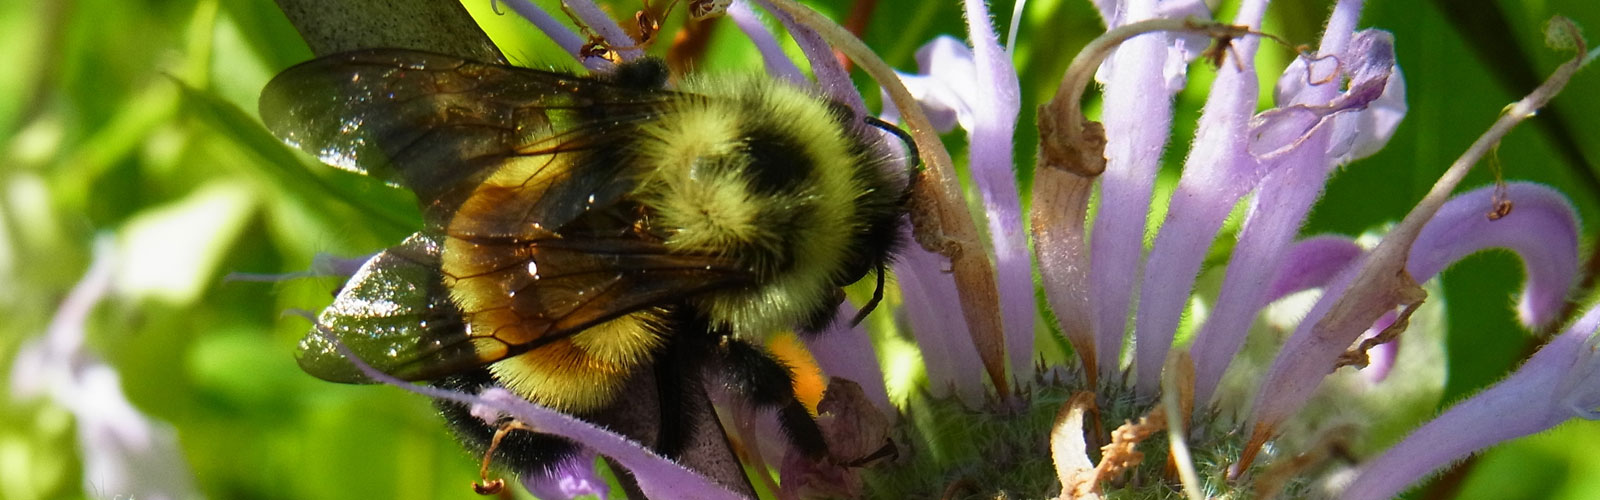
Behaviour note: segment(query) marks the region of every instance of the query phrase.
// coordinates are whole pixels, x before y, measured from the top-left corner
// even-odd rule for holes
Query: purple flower
[[[1099,175],[1100,199],[1091,239],[1082,224],[1034,228],[1045,288],[1065,332],[1088,366],[1114,386],[1124,368],[1120,354],[1131,313],[1134,351],[1130,368],[1137,405],[1184,383],[1190,402],[1238,408],[1239,402],[1214,401],[1217,385],[1243,344],[1248,328],[1265,305],[1298,290],[1323,289],[1322,297],[1298,326],[1264,377],[1246,426],[1249,438],[1238,465],[1247,468],[1262,445],[1279,435],[1281,424],[1301,410],[1328,373],[1345,364],[1368,366],[1367,377],[1382,381],[1399,348],[1398,336],[1425,295],[1417,285],[1464,256],[1489,248],[1508,248],[1521,257],[1529,277],[1518,304],[1519,319],[1534,328],[1556,320],[1577,275],[1579,229],[1572,208],[1561,195],[1543,186],[1515,183],[1449,196],[1464,171],[1482,155],[1482,146],[1469,151],[1408,217],[1374,248],[1365,249],[1346,238],[1324,236],[1296,241],[1299,229],[1333,170],[1381,150],[1405,113],[1405,89],[1389,33],[1355,29],[1362,2],[1345,0],[1335,6],[1319,49],[1294,61],[1278,79],[1274,106],[1257,114],[1254,54],[1261,38],[1230,33],[1186,163],[1160,229],[1146,255],[1142,241],[1155,173],[1170,133],[1171,96],[1184,85],[1182,63],[1194,40],[1160,30],[1203,32],[1204,21],[1146,22],[1153,32],[1135,36],[1117,31],[1169,14],[1172,5],[1134,0],[1096,4],[1121,45],[1097,72],[1104,83],[1104,172],[1089,168],[1071,175]],[[1226,216],[1246,195],[1254,195],[1227,267],[1222,289],[1181,362],[1194,372],[1174,373],[1169,355],[1181,316],[1194,295],[1195,280]],[[941,39],[918,53],[925,73],[906,82],[934,116],[966,113],[987,88],[971,89],[964,71],[984,72],[956,55],[930,59],[927,54],[961,54]],[[1265,1],[1245,1],[1232,29],[1250,30],[1259,25]],[[1200,416],[1192,433],[1201,440],[1228,433],[1233,424]],[[1521,103],[1521,114],[1537,109],[1568,77],[1557,75],[1553,84]],[[1549,427],[1566,416],[1529,422],[1527,432]],[[1062,209],[1039,198],[1055,191],[1035,191],[1035,208]],[[1485,216],[1503,200],[1512,200],[1516,210]],[[1498,125],[1480,143],[1493,144],[1509,125]],[[1404,485],[1455,456],[1406,475]],[[1036,213],[1033,220],[1060,223],[1058,214]],[[1087,248],[1087,258],[1069,255]],[[1473,443],[1463,454],[1489,443]]]

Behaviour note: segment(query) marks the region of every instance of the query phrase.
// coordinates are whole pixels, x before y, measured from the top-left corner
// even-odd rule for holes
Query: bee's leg
[[[659,404],[659,434],[654,447],[656,452],[671,458],[679,458],[688,446],[695,424],[711,413],[704,394],[695,394],[694,389],[702,387],[700,370],[696,369],[690,348],[682,334],[668,341],[669,355],[663,356],[655,366]]]
[[[449,427],[466,447],[474,453],[481,453],[495,464],[520,474],[548,472],[554,465],[578,453],[576,445],[565,439],[535,432],[523,431],[501,433],[503,426],[490,423],[472,415],[468,407],[459,403],[437,399],[434,404]],[[494,384],[486,368],[442,378],[431,383],[436,387],[470,393],[477,393]]]
[[[776,409],[780,425],[792,445],[810,459],[819,460],[827,456],[827,444],[818,425],[804,405],[797,400],[794,393],[792,370],[764,351],[746,342],[725,338],[718,347],[722,360],[718,365],[723,383],[736,395],[758,409]]]
[[[656,451],[705,476],[736,493],[754,498],[755,491],[730,445],[708,397],[704,380],[705,369],[711,350],[707,347],[705,328],[693,320],[685,320],[676,326],[663,354],[657,357],[654,367],[659,403],[659,431],[654,447]]]

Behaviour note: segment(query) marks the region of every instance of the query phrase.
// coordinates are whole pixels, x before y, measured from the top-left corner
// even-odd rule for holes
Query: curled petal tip
[[[1467,256],[1489,248],[1504,248],[1514,251],[1522,262],[1528,276],[1517,306],[1519,320],[1531,328],[1543,327],[1558,317],[1579,272],[1579,228],[1575,212],[1565,197],[1551,188],[1537,184],[1520,182],[1505,185],[1503,190],[1491,185],[1458,195],[1445,203],[1434,217],[1422,229],[1407,258],[1407,270],[1419,280],[1427,280],[1449,265]],[[1500,200],[1510,201],[1513,209],[1502,217],[1492,219],[1485,214]]]
[[[1403,79],[1399,78],[1393,51],[1392,35],[1380,30],[1366,30],[1357,34],[1345,54],[1310,60],[1303,56],[1292,62],[1279,79],[1275,92],[1279,107],[1263,112],[1252,121],[1249,152],[1263,159],[1277,158],[1306,143],[1313,132],[1331,122],[1333,134],[1328,143],[1326,152],[1342,164],[1374,153],[1385,145],[1406,111]]]

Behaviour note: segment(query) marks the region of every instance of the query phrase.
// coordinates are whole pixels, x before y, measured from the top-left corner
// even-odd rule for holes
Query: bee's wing
[[[406,379],[417,379],[420,372],[442,369],[458,371],[477,365],[423,366],[422,360],[436,361],[471,357],[472,347],[467,341],[459,310],[449,301],[439,272],[440,250],[439,238],[419,233],[369,259],[339,292],[333,304],[320,313],[313,331],[302,340],[297,357],[299,364],[306,372],[323,379],[339,382],[371,382],[336,347],[335,340],[344,345],[349,352],[377,370]]]
[[[448,192],[470,186],[489,168],[508,156],[535,151],[571,150],[591,147],[596,138],[582,129],[631,120],[650,114],[667,93],[614,85],[605,81],[565,74],[475,62],[433,53],[394,49],[374,49],[327,56],[289,68],[268,83],[259,102],[262,119],[275,136],[333,166],[370,175],[415,191],[425,208],[438,203]]]
[[[679,302],[702,292],[748,283],[751,278],[747,270],[720,256],[670,254],[661,244],[630,238],[543,238],[531,240],[496,238],[464,240],[448,236],[453,252],[441,252],[440,238],[420,233],[370,259],[320,315],[312,332],[300,342],[298,362],[307,373],[333,382],[371,383],[335,345],[335,339],[372,368],[404,380],[427,380],[472,369],[568,338],[603,322],[650,307]],[[441,269],[480,269],[472,275],[450,276]]]

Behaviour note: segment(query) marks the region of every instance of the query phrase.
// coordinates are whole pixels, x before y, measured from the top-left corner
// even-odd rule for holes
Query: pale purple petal
[[[82,475],[84,492],[93,496],[112,491],[132,497],[165,500],[196,498],[192,477],[178,443],[175,429],[169,424],[149,417],[133,406],[124,393],[118,372],[85,347],[87,317],[111,291],[117,256],[110,236],[97,239],[92,265],[57,310],[44,337],[23,346],[15,359],[11,379],[13,398],[30,398],[48,395],[53,402],[73,413],[79,459],[83,460]]]
[[[1579,229],[1575,213],[1566,198],[1557,191],[1542,185],[1518,182],[1506,186],[1505,198],[1513,203],[1513,211],[1495,221],[1486,216],[1494,205],[1495,186],[1488,186],[1458,195],[1446,203],[1424,227],[1412,247],[1407,262],[1407,269],[1417,281],[1425,281],[1441,270],[1468,255],[1490,248],[1505,248],[1514,251],[1522,261],[1528,277],[1517,306],[1519,318],[1524,325],[1536,330],[1558,317],[1579,273]]]
[[[1372,347],[1366,352],[1368,364],[1360,369],[1360,373],[1369,383],[1376,384],[1384,381],[1392,370],[1397,359],[1399,346],[1401,338],[1397,336],[1394,340]],[[1357,340],[1362,341],[1376,336],[1392,325],[1399,315],[1394,312],[1389,312],[1384,315]]]
[[[898,414],[889,400],[882,370],[869,334],[859,325],[853,326],[843,319],[854,317],[858,310],[847,301],[839,306],[838,319],[830,328],[815,335],[799,335],[813,356],[819,367],[827,376],[845,378],[858,384],[876,407],[887,414]],[[886,313],[881,306],[874,314]]]
[[[1600,358],[1596,352],[1594,331],[1600,327],[1600,307],[1593,307],[1568,330],[1535,353],[1515,372],[1503,381],[1460,403],[1421,427],[1377,458],[1362,465],[1360,471],[1340,497],[1355,500],[1392,498],[1409,485],[1418,481],[1440,468],[1494,444],[1546,430],[1575,417],[1596,418],[1595,409],[1600,407]]]
[[[1261,166],[1245,147],[1251,117],[1257,105],[1257,86],[1253,60],[1260,40],[1254,36],[1233,41],[1233,54],[1237,56],[1221,66],[1197,127],[1194,143],[1163,223],[1145,265],[1144,281],[1140,288],[1135,334],[1137,388],[1140,395],[1153,396],[1160,389],[1160,374],[1196,277],[1209,248],[1223,222],[1239,200],[1262,176]],[[1258,27],[1266,2],[1250,2],[1245,5],[1235,23]]]
[[[719,419],[723,421],[725,429],[730,429],[747,454],[753,454],[752,458],[760,460],[762,465],[769,467],[784,463],[784,458],[792,453],[798,453],[793,447],[786,431],[779,422],[777,410],[770,408],[755,409],[745,398],[732,394],[727,386],[718,384],[707,384],[710,399],[717,410]]]
[[[1335,135],[1326,152],[1338,157],[1352,156],[1355,145],[1375,151],[1385,142],[1394,129],[1370,131],[1370,136],[1364,139],[1355,127],[1364,120],[1359,112],[1368,110],[1370,105],[1385,97],[1402,100],[1398,107],[1391,101],[1385,101],[1386,109],[1369,111],[1378,114],[1370,119],[1394,125],[1404,116],[1404,91],[1390,89],[1404,87],[1398,78],[1391,87],[1390,78],[1396,67],[1394,58],[1392,34],[1377,30],[1364,30],[1352,38],[1352,46],[1338,58],[1340,75],[1349,77],[1348,90],[1329,99],[1322,97],[1342,79],[1337,77],[1321,78],[1322,71],[1314,68],[1327,65],[1330,58],[1315,62],[1309,71],[1304,57],[1299,58],[1283,73],[1278,94],[1292,104],[1262,112],[1252,123],[1251,153],[1265,160],[1276,158],[1302,145],[1313,133],[1342,115],[1349,115],[1343,127],[1335,127]]]
[[[116,271],[117,257],[112,237],[103,236],[95,241],[94,257],[85,273],[56,309],[43,337],[25,345],[18,354],[11,374],[11,391],[14,397],[36,397],[49,395],[65,406],[75,399],[74,372],[86,363],[85,340],[87,319],[95,307],[110,293]]]
[[[555,464],[545,471],[521,473],[520,480],[524,487],[537,498],[541,500],[569,500],[580,496],[591,495],[601,499],[610,498],[610,485],[596,471],[595,463],[597,454],[587,449],[583,450]]]
[[[1334,117],[1334,136],[1347,139],[1329,149],[1336,158],[1335,162],[1342,165],[1374,154],[1385,147],[1407,112],[1404,80],[1399,67],[1394,66],[1379,97],[1367,105],[1366,109],[1353,113],[1344,113]]]
[[[1100,15],[1103,23],[1108,28],[1110,28],[1122,25],[1121,18],[1122,10],[1125,8],[1126,2],[1117,0],[1092,0],[1093,4]]]
[[[1180,33],[1172,33],[1174,41],[1169,50],[1167,75],[1173,88],[1182,88],[1185,84],[1188,64],[1194,60],[1211,45],[1212,39],[1204,33]],[[1158,17],[1173,19],[1191,19],[1197,22],[1207,22],[1213,19],[1211,11],[1204,0],[1163,0],[1159,6],[1160,13]],[[1244,24],[1248,17],[1258,19],[1250,26],[1259,26],[1260,15],[1245,13],[1245,7],[1241,6],[1241,12],[1235,16],[1235,24]],[[1250,0],[1251,3],[1261,3],[1263,10],[1267,0]]]
[[[587,64],[579,54],[586,41],[579,35],[529,0],[503,0],[504,4],[508,6],[520,16],[531,23],[565,52],[581,62]]]
[[[1225,284],[1209,319],[1200,330],[1189,348],[1195,365],[1195,401],[1208,402],[1231,361],[1242,346],[1248,329],[1258,312],[1268,304],[1296,292],[1321,287],[1361,256],[1364,250],[1351,239],[1340,236],[1318,236],[1294,243],[1284,255],[1277,255],[1277,269],[1264,268],[1267,264],[1243,259],[1240,252],[1250,255],[1262,255],[1268,252],[1257,247],[1265,238],[1256,237],[1249,239],[1251,245],[1247,248],[1242,238],[1228,267]],[[1248,279],[1252,285],[1242,285]],[[1287,232],[1292,228],[1278,228]]]
[[[1319,86],[1326,83],[1337,82],[1341,72],[1340,58],[1323,53],[1314,58],[1308,58],[1303,55],[1295,57],[1280,75],[1274,86],[1274,102],[1284,107],[1306,99],[1306,91],[1323,92],[1327,89]],[[1323,90],[1313,90],[1321,87]]]
[[[945,35],[937,37],[920,47],[914,56],[921,74],[941,85],[937,88],[932,88],[926,99],[914,93],[924,105],[925,111],[946,110],[954,114],[953,119],[965,130],[971,130],[975,119],[973,109],[975,96],[979,93],[978,82],[973,76],[978,71],[973,49],[955,37]],[[893,102],[885,101],[887,107]]]
[[[1181,91],[1187,85],[1187,70],[1191,61],[1200,51],[1195,49],[1190,37],[1173,34],[1167,50],[1167,54],[1164,59],[1165,63],[1162,73],[1166,81],[1165,86],[1174,93]],[[1206,45],[1198,45],[1203,49]]]
[[[628,470],[636,479],[641,490],[650,498],[681,499],[737,499],[742,497],[701,475],[671,460],[656,454],[639,443],[601,427],[533,403],[502,388],[491,388],[477,396],[405,383],[397,379],[388,378],[375,370],[365,372],[375,379],[438,399],[445,399],[464,404],[481,404],[495,408],[517,420],[530,425],[541,432],[570,439],[608,457]]]
[[[313,258],[310,268],[306,270],[284,273],[261,273],[231,272],[224,276],[223,282],[278,282],[309,277],[338,277],[347,279],[354,275],[366,262],[377,254],[372,254],[348,258],[318,252]]]
[[[1321,287],[1362,255],[1364,249],[1352,239],[1341,236],[1318,236],[1296,242],[1289,250],[1281,268],[1277,272],[1262,306],[1293,293]]]
[[[989,22],[989,14],[982,0],[964,0],[965,14],[973,47],[974,73],[968,77],[977,91],[972,96],[974,117],[968,130],[969,150],[969,167],[982,198],[988,222],[989,239],[995,255],[1006,347],[1013,376],[1031,371],[1034,351],[1036,308],[1032,276],[1032,265],[1021,215],[1020,195],[1013,160],[1014,135],[1020,103],[1020,89],[1016,72]]]
[[[1369,366],[1361,369],[1360,373],[1372,384],[1383,382],[1392,371],[1398,359],[1399,348],[1403,339],[1397,337],[1395,340],[1372,347],[1367,353]]]
[[[1156,17],[1176,19],[1183,19],[1192,17],[1201,20],[1210,20],[1212,16],[1209,9],[1203,0],[1163,0],[1157,7],[1158,13]],[[1091,0],[1106,27],[1116,27],[1127,23],[1124,19],[1127,1],[1118,0]],[[1207,40],[1204,35],[1182,35],[1186,36],[1197,36],[1202,40]]]
[[[9,392],[13,400],[26,400],[41,397],[49,392],[52,381],[57,379],[64,371],[57,360],[58,356],[50,346],[50,340],[25,343],[21,346],[12,361]]]
[[[1243,342],[1249,326],[1266,299],[1268,288],[1282,264],[1285,251],[1294,239],[1311,207],[1318,198],[1332,168],[1336,166],[1326,153],[1331,133],[1331,127],[1316,127],[1314,121],[1299,124],[1305,132],[1303,139],[1295,132],[1289,137],[1273,137],[1273,147],[1259,148],[1276,151],[1274,156],[1260,159],[1268,172],[1259,186],[1229,262],[1224,284],[1212,313],[1192,344],[1197,381],[1196,397],[1208,397]],[[1341,0],[1335,7],[1322,41],[1321,54],[1344,54],[1361,8],[1361,0]],[[1340,79],[1325,75],[1327,81],[1294,93],[1293,100],[1279,105],[1303,110],[1324,105],[1340,97]],[[1285,77],[1307,78],[1307,71],[1291,69],[1285,71]],[[1261,130],[1252,130],[1252,153],[1258,150]]]
[[[1107,141],[1105,152],[1107,166],[1101,177],[1101,200],[1092,230],[1090,282],[1097,294],[1095,324],[1098,365],[1104,381],[1115,380],[1120,371],[1119,360],[1133,292],[1139,276],[1144,234],[1154,180],[1168,136],[1172,117],[1172,93],[1163,74],[1169,38],[1165,33],[1152,33],[1133,38],[1124,43],[1101,70],[1107,74],[1102,115]],[[1156,0],[1132,0],[1126,4],[1126,19],[1132,21],[1148,19],[1158,15]]]
[[[904,299],[903,312],[911,327],[911,331],[921,351],[931,394],[938,397],[950,396],[952,389],[968,405],[982,404],[985,396],[983,381],[985,372],[968,332],[959,305],[955,282],[947,267],[949,261],[940,256],[913,246],[904,251],[895,265],[895,274]]]
[[[1316,391],[1325,377],[1334,369],[1336,358],[1351,346],[1359,335],[1370,327],[1370,323],[1357,327],[1346,337],[1335,338],[1317,333],[1333,327],[1345,328],[1349,325],[1319,325],[1339,299],[1345,295],[1362,268],[1371,257],[1371,253],[1364,253],[1334,277],[1324,288],[1323,294],[1290,335],[1263,377],[1259,391],[1255,399],[1250,420],[1250,442],[1246,446],[1246,454],[1253,454],[1253,446],[1258,446],[1277,431],[1277,425],[1300,410]],[[1353,306],[1372,310],[1372,315],[1363,321],[1374,322],[1397,301],[1372,299]],[[1390,299],[1387,294],[1381,299]]]
[[[1191,347],[1196,373],[1196,401],[1205,401],[1221,377],[1244,342],[1250,325],[1259,311],[1273,296],[1269,294],[1280,269],[1286,267],[1285,254],[1316,198],[1332,164],[1318,151],[1317,140],[1308,148],[1299,149],[1282,158],[1284,164],[1266,177],[1254,198],[1229,262],[1222,289],[1207,321],[1196,335]]]
[[[176,429],[169,424],[146,416],[129,402],[122,390],[122,384],[116,371],[105,363],[95,362],[81,368],[77,376],[76,402],[68,406],[75,415],[80,456],[83,460],[83,477],[85,492],[114,491],[139,498],[174,500],[196,497],[191,476],[178,443]]]
[[[1163,56],[1156,59],[1161,62],[1160,72],[1166,91],[1175,94],[1186,86],[1188,65],[1211,44],[1211,38],[1203,33],[1159,31],[1140,35],[1136,38],[1159,37],[1165,47]],[[1101,9],[1103,20],[1110,29],[1143,20],[1160,18],[1173,19],[1194,19],[1198,22],[1205,22],[1211,19],[1210,11],[1203,0],[1159,0],[1152,13],[1130,18],[1129,13],[1133,11],[1128,2],[1119,2],[1114,6],[1115,16],[1107,17],[1107,10]],[[1116,63],[1115,58],[1108,58],[1099,67],[1095,76],[1096,81],[1109,85],[1111,72]]]
[[[1356,29],[1365,0],[1339,0],[1330,15],[1319,44],[1318,53],[1331,55],[1344,53],[1346,48],[1351,45],[1351,39],[1356,33]]]
[[[835,102],[848,106],[862,116],[866,114],[864,102],[858,90],[828,44],[816,32],[805,26],[799,24],[782,10],[776,9],[763,0],[751,0],[778,19],[785,27],[808,60],[813,74],[821,88],[823,93]]]
[[[762,57],[767,73],[797,86],[806,85],[806,78],[795,64],[784,52],[772,33],[746,2],[734,2],[728,7],[727,15],[744,34],[754,43]]]
[[[1342,345],[1346,345],[1387,310],[1399,305],[1414,306],[1427,297],[1404,268],[1412,246],[1424,227],[1449,200],[1449,194],[1478,162],[1515,126],[1548,102],[1588,59],[1579,55],[1561,67],[1543,85],[1508,108],[1487,132],[1478,138],[1465,154],[1457,159],[1417,205],[1371,252],[1357,271],[1343,273],[1289,341],[1269,370],[1251,420],[1252,429],[1240,462],[1247,465],[1255,453],[1277,430],[1278,425],[1299,409],[1333,363]]]
[[[589,0],[561,0],[567,6],[578,19],[597,35],[605,39],[623,61],[630,61],[644,56],[643,50],[638,47],[638,42],[629,35],[602,9]]]
[[[949,36],[940,36],[919,48],[915,55],[920,74],[916,75],[900,74],[901,81],[922,106],[933,126],[942,133],[951,131],[959,122],[964,129],[970,130],[973,114],[971,97],[978,92],[973,87],[977,81],[971,77],[975,72],[972,50],[959,40]],[[882,118],[892,123],[898,121],[899,111],[884,91]]]
[[[901,84],[906,87],[908,91],[920,104],[931,125],[940,133],[947,133],[954,129],[958,122],[959,114],[956,107],[961,105],[959,100],[947,85],[936,77],[904,74],[900,73]],[[890,123],[901,121],[898,108],[887,97],[887,93],[883,92],[883,109],[878,118]]]
[[[335,338],[327,335],[327,340],[359,370],[373,380],[436,399],[452,401],[474,408],[475,416],[487,408],[535,428],[540,432],[569,439],[609,458],[629,471],[635,478],[640,489],[650,498],[728,500],[741,499],[739,495],[686,467],[659,455],[639,443],[607,429],[531,402],[502,388],[490,388],[477,395],[410,383],[393,377],[371,367]]]
[[[1177,32],[1168,34],[1170,40],[1163,70],[1167,88],[1174,93],[1181,91],[1187,85],[1187,72],[1190,63],[1212,44],[1212,39],[1204,33]],[[1211,20],[1211,12],[1203,0],[1163,0],[1159,6],[1159,13],[1156,17],[1175,19],[1191,19],[1197,22],[1206,22]],[[1245,17],[1257,18],[1250,26],[1259,26],[1260,14],[1241,13],[1234,24],[1244,24]],[[1259,40],[1254,37],[1245,37],[1235,41],[1235,43],[1243,42],[1252,46],[1257,45]],[[1251,53],[1243,59],[1253,59],[1253,48]]]
[[[933,395],[945,396],[952,387],[969,404],[982,403],[984,391],[979,378],[981,364],[962,325],[954,284],[946,268],[949,261],[918,248],[911,248],[895,267],[901,289],[906,296],[905,309],[922,352]],[[961,123],[968,130],[978,127],[980,113],[974,111],[983,96],[974,77],[977,71],[972,49],[953,37],[939,37],[923,46],[917,54],[920,69],[926,76],[901,76],[928,112],[942,116],[947,124]],[[899,114],[886,100],[884,117],[892,120]],[[1007,191],[1015,198],[1014,176]],[[1031,275],[1026,280],[1029,287],[1028,301],[1031,307]],[[1008,159],[1005,167],[1008,177],[1010,165]],[[1029,264],[1024,253],[1024,267]],[[1026,352],[1031,353],[1031,339]],[[1009,146],[1004,153],[1009,157]]]

